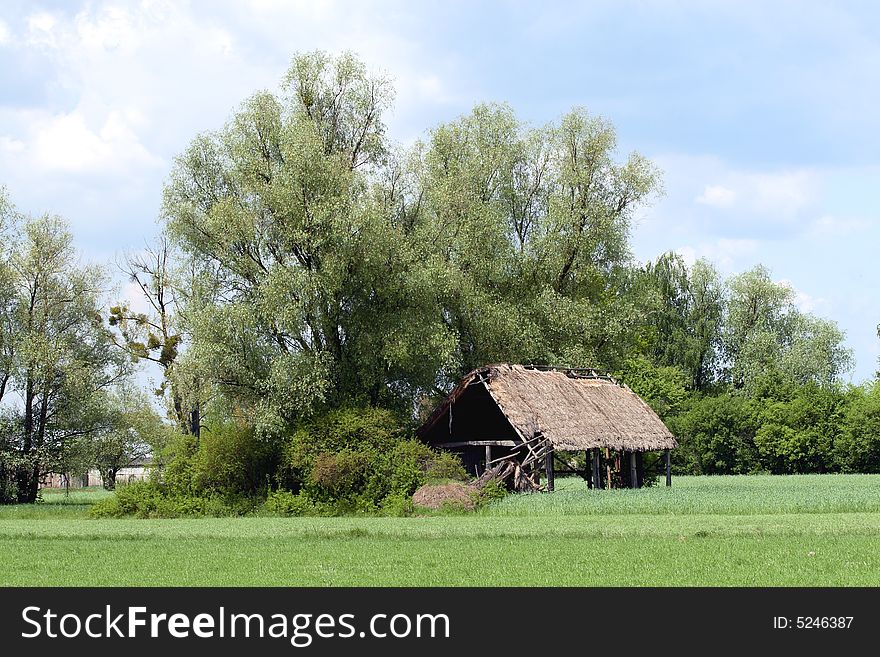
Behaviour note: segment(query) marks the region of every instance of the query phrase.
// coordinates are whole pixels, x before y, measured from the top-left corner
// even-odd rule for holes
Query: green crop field
[[[512,496],[475,514],[403,518],[203,518],[168,520],[94,520],[86,517],[89,503],[107,493],[92,491],[71,494],[47,493],[39,505],[0,508],[0,585],[214,585],[406,585],[867,585],[880,586],[880,475],[808,475],[782,477],[678,477],[670,490],[662,487],[630,491],[588,491],[578,480],[562,480],[556,493]]]

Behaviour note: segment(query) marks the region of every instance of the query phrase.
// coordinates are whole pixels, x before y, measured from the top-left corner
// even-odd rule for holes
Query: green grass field
[[[579,480],[562,480],[556,493],[512,496],[474,515],[404,518],[210,518],[167,520],[88,520],[88,505],[106,493],[94,490],[70,495],[47,492],[39,505],[0,508],[0,585],[202,585],[211,586],[286,585],[342,586],[347,585],[633,585],[880,586],[880,475],[808,475],[787,477],[677,477],[671,490],[662,487],[630,491],[588,491]]]

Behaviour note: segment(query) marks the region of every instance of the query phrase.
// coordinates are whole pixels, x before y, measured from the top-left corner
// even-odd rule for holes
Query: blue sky
[[[880,243],[880,11],[871,2],[593,2],[589,3],[357,2],[32,2],[5,0],[0,7],[0,180],[20,208],[34,213],[49,210],[69,218],[85,258],[107,261],[140,247],[159,231],[156,221],[162,182],[173,158],[197,132],[219,127],[238,103],[257,89],[275,89],[294,52],[319,48],[331,51],[349,49],[396,80],[397,102],[388,120],[392,138],[405,144],[483,101],[506,101],[526,120],[541,125],[578,104],[611,120],[618,129],[621,155],[636,149],[653,159],[664,171],[666,195],[641,213],[633,233],[634,254],[642,261],[674,249],[689,260],[707,256],[727,275],[763,263],[795,289],[800,308],[838,321],[857,357],[854,382],[872,377],[880,354],[876,244]]]

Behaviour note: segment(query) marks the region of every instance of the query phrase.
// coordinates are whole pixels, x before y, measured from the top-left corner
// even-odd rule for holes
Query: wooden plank
[[[462,441],[442,443],[437,444],[436,447],[447,448],[475,446],[484,446],[488,447],[492,446],[511,447],[515,447],[520,444],[512,440],[475,440],[473,441]]]
[[[612,473],[610,452],[609,448],[605,447],[606,473],[606,489],[610,490],[612,482]]]
[[[598,448],[594,448],[591,453],[591,457],[593,472],[593,489],[601,489],[601,476],[600,453]]]

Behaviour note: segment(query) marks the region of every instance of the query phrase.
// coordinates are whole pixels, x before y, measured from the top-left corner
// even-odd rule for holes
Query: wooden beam
[[[606,473],[605,480],[605,488],[611,491],[611,451],[606,446],[605,451],[605,469]]]
[[[638,473],[636,459],[636,455],[635,451],[631,451],[629,455],[630,457],[630,488],[639,488]]]
[[[670,450],[666,449],[664,452],[665,469],[666,479],[666,486],[670,488],[672,484],[671,471],[671,459]]]
[[[601,476],[600,453],[598,448],[593,448],[591,456],[593,471],[593,489],[601,489]]]
[[[491,446],[514,447],[518,446],[520,443],[510,440],[475,440],[473,441],[464,441],[441,443],[437,444],[436,447],[447,448],[475,446],[473,447],[481,446]]]
[[[555,487],[554,462],[554,454],[553,450],[548,450],[545,454],[545,468],[547,480],[547,489],[549,492],[553,492]]]

